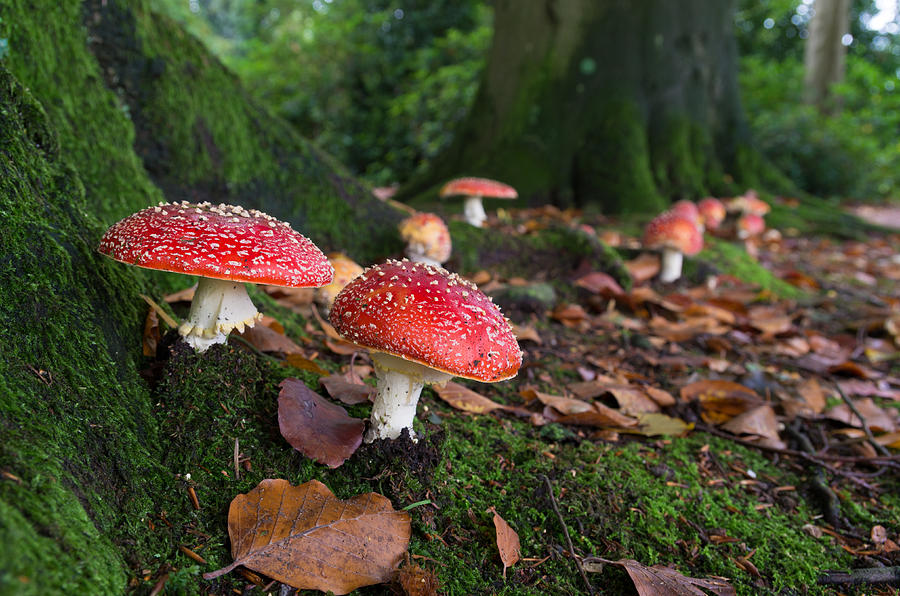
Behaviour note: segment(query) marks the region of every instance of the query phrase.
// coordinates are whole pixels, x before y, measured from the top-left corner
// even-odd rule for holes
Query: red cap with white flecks
[[[512,187],[506,184],[489,179],[474,177],[465,177],[452,180],[445,184],[439,193],[441,197],[455,195],[478,196],[492,198],[506,198],[508,199],[517,198],[517,191]]]
[[[668,211],[659,215],[648,223],[645,230],[642,242],[645,248],[668,248],[682,253],[689,256],[697,253],[703,248],[703,234],[695,222],[679,214]]]
[[[333,271],[324,254],[308,239],[292,229],[289,225],[259,211],[221,204],[180,202],[150,207],[123,219],[109,228],[100,242],[99,251],[115,260],[147,268],[226,280],[296,287],[324,286],[332,280]]]
[[[457,376],[487,382],[501,381],[515,376],[522,362],[522,354],[509,324],[495,304],[473,284],[442,268],[408,261],[389,261],[371,268],[344,288],[335,300],[329,317],[337,331],[352,342],[370,349],[387,353]]]

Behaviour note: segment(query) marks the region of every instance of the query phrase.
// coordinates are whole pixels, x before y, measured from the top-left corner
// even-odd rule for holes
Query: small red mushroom
[[[771,209],[770,205],[758,197],[756,191],[752,189],[748,189],[743,195],[731,199],[727,206],[729,212],[750,213],[761,216],[767,215]]]
[[[518,197],[517,191],[509,185],[489,179],[473,177],[464,177],[448,181],[440,191],[440,197],[446,197],[456,195],[465,195],[464,214],[465,220],[470,224],[476,227],[482,227],[487,218],[482,202],[482,197],[506,199],[513,199]]]
[[[681,277],[682,264],[684,255],[692,256],[698,253],[703,247],[703,234],[696,222],[679,214],[668,211],[661,214],[649,222],[645,229],[642,243],[646,249],[662,249],[662,264],[660,274],[660,280],[667,283],[675,281]]]
[[[685,217],[698,224],[703,224],[699,210],[698,205],[691,201],[686,199],[684,200],[680,200],[674,203],[669,210],[671,212]]]
[[[700,200],[697,205],[701,220],[705,228],[712,230],[717,229],[724,220],[726,216],[726,209],[724,205],[719,199],[711,197],[707,197]]]
[[[521,365],[522,353],[510,326],[496,305],[473,284],[441,268],[414,262],[391,260],[372,267],[345,287],[335,300],[330,313],[331,323],[340,334],[353,343],[369,349],[378,379],[377,390],[366,441],[398,438],[403,429],[409,429],[411,437],[417,402],[425,383],[444,383],[455,376],[486,382],[496,382],[514,377]]]
[[[324,255],[310,240],[293,230],[289,225],[261,212],[223,204],[165,203],[145,209],[123,219],[109,228],[101,240],[98,251],[120,262],[146,268],[200,276],[188,320],[179,327],[179,332],[188,344],[201,353],[215,343],[224,343],[231,329],[243,330],[245,326],[253,326],[260,315],[247,294],[244,282],[293,287],[313,287],[331,282],[333,271]]]
[[[452,245],[449,231],[443,220],[437,215],[430,213],[417,213],[402,221],[399,226],[400,235],[406,243],[406,255],[410,260],[435,266],[439,266],[448,260],[452,251]]]
[[[737,224],[737,234],[738,238],[744,240],[761,235],[765,230],[765,221],[761,214],[754,213],[745,213],[739,217]]]

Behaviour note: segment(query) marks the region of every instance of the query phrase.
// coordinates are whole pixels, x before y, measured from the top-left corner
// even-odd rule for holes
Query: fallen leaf
[[[703,420],[711,423],[720,424],[754,407],[760,405],[764,402],[755,391],[743,385],[731,381],[719,380],[701,380],[682,387],[680,393],[682,399],[688,402],[698,400],[701,404]]]
[[[660,413],[643,413],[636,416],[638,422],[637,426],[629,429],[624,429],[623,432],[648,436],[655,436],[666,435],[674,437],[684,436],[694,428],[694,424]]]
[[[826,396],[817,379],[811,378],[802,383],[797,389],[798,392],[805,402],[814,413],[820,413],[824,410],[826,403]]]
[[[298,589],[312,589],[339,594],[346,594],[360,587],[388,582],[393,578],[409,543],[411,528],[410,515],[403,511],[394,511],[388,498],[376,493],[366,493],[341,502],[323,483],[313,480],[295,487],[283,479],[266,479],[247,494],[239,495],[230,503],[228,525],[234,562],[223,568],[203,575],[204,579],[214,579],[241,565]]]
[[[562,303],[554,308],[550,313],[550,317],[559,321],[565,325],[569,326],[573,326],[587,319],[587,314],[582,306],[578,304]]]
[[[172,293],[164,296],[163,300],[168,303],[179,302],[192,302],[197,285],[196,283],[194,285],[177,292]]]
[[[518,535],[492,506],[489,511],[493,513],[493,521],[496,532],[496,542],[503,565],[503,577],[506,578],[506,569],[520,560],[520,541]]]
[[[460,384],[450,381],[443,386],[435,385],[431,387],[437,395],[444,401],[456,409],[477,414],[484,414],[498,409],[507,410],[516,409],[509,406],[497,403]]]
[[[735,588],[725,578],[715,577],[703,579],[687,577],[674,569],[660,565],[649,567],[630,559],[616,561],[608,560],[597,557],[585,557],[584,562],[590,565],[595,565],[597,561],[617,566],[624,568],[633,582],[639,596],[705,596],[705,590],[719,596],[736,596]]]
[[[365,424],[363,420],[350,417],[344,408],[329,402],[308,388],[303,382],[296,379],[287,379],[279,385],[281,389],[278,399],[278,419],[280,431],[289,444],[309,458],[333,468],[340,466],[360,445]]]
[[[649,324],[649,328],[652,333],[669,341],[677,343],[688,341],[702,334],[719,335],[726,333],[731,329],[712,317],[701,317],[693,318],[682,321],[670,321],[662,317],[657,316],[652,318]]]
[[[782,448],[786,446],[780,439],[778,432],[778,423],[773,408],[767,404],[764,404],[737,415],[720,427],[738,436],[749,435],[749,439],[771,447]]]
[[[645,252],[634,259],[625,262],[624,264],[635,284],[640,284],[653,278],[659,273],[661,265],[659,256],[653,253]]]
[[[887,383],[879,382],[877,385],[875,382],[858,379],[847,379],[838,381],[838,384],[843,392],[847,395],[855,395],[865,397],[881,397],[900,401],[900,390],[891,388]]]
[[[303,350],[300,346],[284,335],[267,326],[261,325],[255,325],[252,327],[247,327],[239,335],[251,345],[262,352],[279,352],[285,354],[302,354]]]
[[[348,405],[354,405],[371,401],[376,391],[374,387],[361,382],[352,382],[348,380],[345,375],[339,374],[335,374],[319,378],[319,382],[323,385],[330,396]]]
[[[605,297],[620,297],[624,295],[625,291],[613,277],[606,273],[602,272],[592,271],[583,276],[576,279],[574,283],[576,286],[581,287],[592,293],[601,295]]]
[[[158,343],[161,341],[161,334],[159,328],[159,320],[156,309],[150,308],[145,319],[145,322],[142,343],[142,352],[145,357],[155,357]]]
[[[529,401],[536,399],[546,406],[550,406],[563,415],[579,414],[585,412],[594,411],[593,405],[587,402],[580,400],[547,394],[529,388],[524,389],[519,392],[522,397]]]
[[[291,353],[285,356],[285,360],[287,364],[295,368],[312,372],[321,376],[326,376],[330,373],[312,360],[307,358],[301,354]]]
[[[664,407],[674,405],[676,402],[675,398],[669,392],[657,387],[649,386],[644,386],[643,388],[647,395],[651,398],[660,406]]]
[[[606,428],[628,428],[636,426],[639,422],[635,418],[625,415],[600,403],[593,403],[593,410],[567,415],[559,415],[554,408],[547,406],[543,413],[544,417],[553,422],[576,425]]]
[[[619,406],[620,411],[625,414],[631,415],[635,415],[655,412],[659,412],[660,406],[643,391],[639,388],[635,387],[620,385],[613,385],[608,388],[608,392],[614,397]]]
[[[399,569],[397,580],[406,596],[438,596],[440,589],[440,584],[435,573],[416,564],[407,564]]]
[[[878,432],[893,432],[897,430],[895,420],[887,411],[879,407],[872,399],[867,397],[862,399],[852,400],[856,409],[871,430]],[[860,419],[854,414],[846,404],[841,404],[824,412],[824,417],[861,429],[862,425]]]
[[[540,346],[543,343],[541,338],[536,330],[533,326],[520,326],[513,324],[512,327],[513,332],[516,338],[519,342],[528,341],[532,341]]]

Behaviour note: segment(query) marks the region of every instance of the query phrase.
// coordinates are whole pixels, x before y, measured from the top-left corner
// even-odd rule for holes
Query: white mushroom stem
[[[212,345],[226,342],[228,333],[236,327],[240,333],[246,327],[252,327],[261,316],[251,301],[247,293],[245,283],[201,277],[195,292],[188,319],[179,328],[179,333],[189,345],[199,352],[204,352]]]
[[[464,216],[466,222],[476,227],[482,227],[487,218],[487,215],[484,209],[481,196],[469,196],[465,199],[464,206]]]
[[[365,442],[370,443],[378,439],[397,439],[404,429],[408,429],[410,438],[416,441],[413,425],[418,400],[425,384],[437,383],[442,384],[451,379],[452,375],[386,353],[375,352],[371,354],[377,378],[377,389],[370,419],[370,426],[365,437]]]
[[[681,276],[683,261],[683,255],[680,251],[670,248],[664,248],[662,254],[661,271],[659,277],[662,282],[670,283],[678,280]]]
[[[424,244],[416,242],[410,242],[407,247],[405,252],[410,261],[417,262],[437,267],[441,267],[441,263],[427,255],[428,249]]]

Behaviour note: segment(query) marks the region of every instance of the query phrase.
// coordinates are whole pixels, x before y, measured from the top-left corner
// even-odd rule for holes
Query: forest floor
[[[197,575],[231,563],[224,526],[228,502],[264,478],[285,477],[293,484],[318,479],[343,499],[374,490],[411,514],[411,537],[399,581],[360,593],[455,594],[695,594],[699,588],[715,594],[896,594],[886,583],[853,587],[858,581],[898,581],[894,566],[900,565],[900,282],[900,234],[878,233],[862,242],[806,237],[781,229],[744,244],[718,238],[686,268],[685,278],[668,285],[654,281],[659,259],[636,251],[636,241],[604,220],[590,222],[575,212],[538,209],[507,212],[490,223],[499,234],[532,234],[551,224],[578,225],[632,257],[626,264],[636,284],[626,291],[604,272],[581,269],[570,279],[498,278],[489,270],[469,275],[510,317],[526,357],[517,378],[490,386],[466,381],[424,391],[416,427],[422,439],[357,447],[359,429],[341,434],[327,421],[292,445],[335,468],[327,468],[285,446],[281,398],[289,389],[275,384],[293,373],[321,392],[303,404],[344,402],[351,417],[366,418],[365,384],[374,382],[368,359],[338,338],[328,324],[314,313],[310,293],[273,289],[262,297],[275,317],[207,356],[211,387],[222,383],[218,363],[233,372],[254,356],[254,375],[275,371],[276,380],[246,382],[232,375],[226,385],[254,387],[264,394],[259,409],[245,402],[249,389],[206,405],[196,402],[185,416],[179,371],[195,368],[196,356],[173,353],[152,367],[161,415],[169,416],[175,452],[190,425],[190,456],[176,466],[193,474],[184,485],[205,496],[203,510],[162,517],[184,549],[162,568],[139,562],[135,586],[218,593],[276,589],[276,584],[246,570],[206,582]],[[742,265],[721,267],[716,259],[740,251]],[[883,225],[898,214],[887,210],[874,216]],[[290,322],[293,312],[306,315],[301,328]],[[197,427],[204,418],[211,428],[205,436]],[[334,554],[322,547],[322,560]]]

